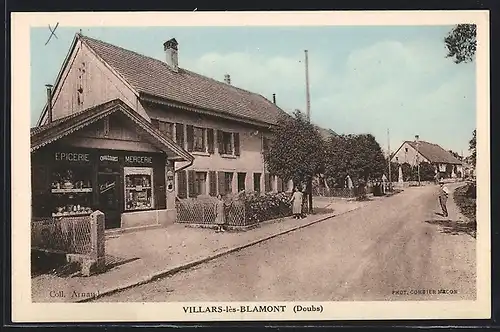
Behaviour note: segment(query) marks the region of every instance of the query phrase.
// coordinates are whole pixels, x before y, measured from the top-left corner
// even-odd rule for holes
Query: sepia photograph
[[[17,299],[19,316],[39,320],[203,320],[488,318],[490,313],[489,120],[489,59],[488,12],[425,12],[394,15],[353,13],[236,13],[101,13],[93,18],[89,13],[20,13],[12,19],[18,39],[13,41],[13,104],[13,133],[20,147],[14,147],[13,185],[18,194],[13,207],[13,244],[21,249],[13,254],[13,300]]]

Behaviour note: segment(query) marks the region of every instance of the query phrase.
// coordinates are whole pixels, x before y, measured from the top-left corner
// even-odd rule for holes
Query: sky
[[[262,95],[271,100],[274,92],[278,106],[291,113],[294,109],[306,110],[306,92],[304,50],[308,49],[310,91],[311,121],[325,128],[329,128],[340,134],[372,133],[386,153],[389,146],[393,153],[405,140],[413,140],[416,134],[423,140],[438,144],[444,148],[468,155],[468,143],[476,126],[476,64],[456,64],[447,56],[443,40],[453,26],[378,26],[242,27],[81,27],[81,33],[164,61],[163,42],[175,36],[179,44],[179,66],[218,80],[223,81],[225,74],[230,74],[233,85]],[[31,78],[30,82],[31,124],[35,125],[46,100],[45,83],[53,84],[68,52],[75,34],[80,28],[58,26],[55,36],[45,45],[50,35],[49,28],[31,28],[30,48],[31,56]]]

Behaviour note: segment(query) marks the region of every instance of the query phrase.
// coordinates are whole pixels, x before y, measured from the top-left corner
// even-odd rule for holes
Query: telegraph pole
[[[416,147],[417,152],[416,156],[417,166],[418,179],[418,183],[419,187],[421,185],[420,176],[419,158],[419,135],[415,135]]]
[[[388,146],[388,167],[389,183],[392,183],[391,170],[391,158],[390,143],[389,128],[387,128],[387,132]]]
[[[310,122],[310,100],[309,83],[309,79],[308,60],[308,50],[305,50],[305,69],[306,89],[306,112],[307,118]]]
[[[304,50],[305,56],[305,68],[306,90],[306,113],[307,119],[310,123],[310,102],[309,81],[308,59],[308,50]],[[309,212],[312,213],[313,211],[312,186],[312,177],[313,175],[311,174],[307,184],[308,190],[308,198]]]

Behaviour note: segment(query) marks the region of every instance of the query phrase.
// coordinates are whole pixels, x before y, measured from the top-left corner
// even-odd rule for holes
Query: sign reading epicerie
[[[58,161],[70,161],[79,162],[77,161],[84,162],[89,162],[89,154],[87,153],[81,153],[61,152],[56,152],[55,155],[55,160]]]
[[[125,156],[125,161],[126,163],[141,164],[152,164],[152,157],[144,156]]]

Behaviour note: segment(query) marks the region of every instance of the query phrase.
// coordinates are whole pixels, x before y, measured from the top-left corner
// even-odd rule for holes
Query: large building
[[[175,196],[181,198],[232,193],[242,190],[253,191],[279,191],[291,185],[267,173],[262,153],[271,127],[286,113],[274,103],[262,96],[233,86],[228,75],[220,82],[179,67],[182,62],[177,41],[173,38],[162,45],[166,59],[162,61],[98,40],[77,33],[51,92],[51,103],[45,106],[36,127],[32,129],[32,157],[34,164],[34,186],[40,196],[34,195],[34,207],[56,196],[59,203],[37,209],[44,215],[72,214],[74,209],[85,213],[84,205],[91,205],[102,210],[108,216],[107,227],[129,227],[175,220]],[[66,196],[81,196],[88,193],[86,203],[70,204]],[[76,180],[76,164],[87,165],[88,174]],[[118,205],[112,205],[113,194]]]

